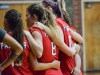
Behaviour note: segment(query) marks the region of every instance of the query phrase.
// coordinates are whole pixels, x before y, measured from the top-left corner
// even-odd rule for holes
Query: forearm
[[[75,61],[76,67],[81,68],[81,59],[79,54],[77,52],[75,55]]]
[[[19,55],[14,54],[14,52],[11,52],[11,53],[6,60],[2,63],[0,67],[2,68],[3,71],[6,67],[7,67],[13,62],[16,60]]]
[[[52,68],[52,64],[50,63],[40,63],[38,62],[36,57],[30,52],[29,58],[30,64],[32,69],[36,71],[50,69],[48,68]]]
[[[11,54],[10,54],[6,60],[1,64],[1,68],[3,69],[10,65],[13,61],[17,59],[18,56],[22,53],[23,49],[21,45],[14,39],[7,34],[6,34],[2,42],[8,45],[12,50]]]
[[[71,33],[72,39],[81,44],[82,42],[83,44],[83,39],[81,35],[78,33],[72,30],[71,29]]]
[[[59,47],[61,51],[65,53],[65,54],[69,56],[73,56],[76,52],[75,48],[73,47],[69,48],[71,47],[69,47],[64,43]]]
[[[45,27],[44,30],[49,36],[58,47],[63,48],[61,47],[64,43],[64,40],[63,33],[61,33],[62,32],[61,30],[60,27],[58,27],[58,30],[61,31],[61,32],[60,31],[58,35],[59,35],[59,38],[54,35],[51,30],[47,27]]]
[[[23,49],[21,45],[13,38],[7,34],[6,34],[2,42],[9,46],[12,50],[14,53],[14,54],[19,55],[23,52]]]
[[[52,40],[56,40],[52,32],[49,28],[45,26],[44,29],[44,30],[49,36]]]
[[[28,32],[27,31],[26,35],[29,42],[32,53],[38,58],[41,57],[42,50],[40,46],[38,44],[34,39],[30,33]]]
[[[28,39],[32,53],[38,58],[42,57],[41,56],[42,51],[41,48],[36,44],[38,43],[34,43],[37,41],[33,40],[34,41],[30,40],[29,42],[29,39]]]
[[[60,35],[59,38],[58,38],[53,35],[52,31],[49,31],[51,30],[47,27],[44,27],[44,31],[48,34],[53,41],[60,49],[62,51],[67,55],[69,56],[73,56],[76,52],[75,47],[71,47],[71,48],[67,46],[64,42],[64,37],[62,29],[58,26],[57,25],[57,29],[60,31],[59,34]]]
[[[34,69],[36,71],[44,70],[52,68],[52,64],[50,63],[38,63]]]

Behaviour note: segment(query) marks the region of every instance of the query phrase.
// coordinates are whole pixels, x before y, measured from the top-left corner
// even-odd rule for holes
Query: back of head
[[[7,11],[4,18],[7,20],[9,28],[13,33],[12,35],[14,38],[15,39],[23,46],[21,47],[25,47],[23,45],[23,36],[24,38],[23,29],[23,25],[21,17],[21,14],[16,10],[12,9],[8,11]]]
[[[27,11],[30,13],[31,17],[34,13],[38,18],[38,21],[44,24],[45,26],[49,27],[49,28],[54,34],[55,35],[59,36],[57,34],[58,32],[57,31],[56,24],[52,15],[48,10],[37,4],[34,4],[30,5],[27,9]]]
[[[52,32],[55,36],[55,38],[56,36],[58,40],[60,37],[59,31],[54,19],[54,18],[51,12],[48,11],[50,10],[44,9],[44,15],[41,22],[42,23],[48,27]]]
[[[44,9],[44,14],[42,19],[41,22],[42,23],[48,27],[55,27],[56,24],[52,14],[46,9]]]
[[[53,13],[57,15],[57,17],[59,17],[63,18],[62,12],[61,9],[60,1],[56,0],[43,0],[42,3],[45,7],[51,6],[50,7],[53,9]]]
[[[9,27],[13,31],[14,30],[19,26],[22,26],[23,24],[21,19],[21,14],[17,10],[12,9],[6,12],[5,17],[4,18],[8,21]],[[20,23],[19,23],[20,22]],[[20,25],[19,24],[20,24]]]
[[[41,21],[44,14],[44,10],[43,9],[40,5],[36,4],[31,4],[33,5],[28,6],[27,10],[30,14],[32,16],[35,14],[38,18],[39,23]]]

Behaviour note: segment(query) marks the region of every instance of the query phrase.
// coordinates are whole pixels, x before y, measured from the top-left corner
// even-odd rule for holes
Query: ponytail
[[[61,7],[65,12],[66,10],[66,8],[65,1],[63,0],[60,1],[61,5]]]
[[[70,26],[72,24],[68,13],[66,12],[68,11],[64,11],[62,8],[63,17],[64,21]]]
[[[12,9],[8,11],[6,12],[8,13],[6,13],[4,18],[8,21],[9,27],[9,29],[14,33],[12,35],[15,40],[17,40],[20,45],[24,48],[24,38],[23,27],[23,23],[21,18],[21,14],[16,10]],[[22,57],[23,53],[15,60],[17,60],[21,61],[22,59]]]
[[[14,38],[19,42],[17,43],[21,43],[20,44],[24,49],[24,36],[23,29],[23,25],[21,17],[18,17],[16,21],[16,28],[12,29],[13,34],[13,38]],[[23,56],[23,51],[17,59],[19,61],[21,61]]]
[[[44,15],[41,22],[42,23],[48,27],[57,38],[59,38],[58,33],[59,35],[59,31],[56,24],[54,19],[51,13],[46,9],[44,9]]]
[[[71,25],[71,21],[68,13],[66,10],[66,8],[65,1],[63,0],[60,1],[61,5],[62,11],[64,21],[70,26]]]

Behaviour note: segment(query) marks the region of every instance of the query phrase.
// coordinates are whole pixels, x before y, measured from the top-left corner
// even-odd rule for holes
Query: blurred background
[[[82,58],[82,70],[84,73],[84,75],[100,75],[100,0],[65,0],[66,8],[67,12],[68,12],[71,19],[72,24],[74,25],[78,33],[81,34],[84,39],[84,43],[82,45],[81,60]],[[26,22],[25,23],[26,14],[26,10],[27,6],[31,5],[29,4],[37,3],[41,3],[42,0],[0,0],[0,28],[3,28],[3,24],[5,12],[10,9],[15,9],[19,11],[22,15],[23,22],[26,29],[27,29]]]

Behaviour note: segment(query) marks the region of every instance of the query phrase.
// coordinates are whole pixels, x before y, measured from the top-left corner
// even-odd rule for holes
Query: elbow
[[[84,41],[83,37],[81,43],[85,42]]]
[[[84,40],[82,39],[84,38],[82,38],[79,43],[82,44]]]
[[[32,70],[37,71],[38,71],[38,68],[34,66],[35,67],[31,66]]]
[[[43,49],[42,48],[37,50],[38,52],[37,51],[37,56],[35,57],[40,58],[41,58],[43,53]]]
[[[42,56],[42,52],[39,52],[36,57],[39,58],[43,57]]]
[[[84,40],[83,39],[83,38],[79,39],[74,40],[80,44],[82,44]]]
[[[76,50],[72,49],[72,51],[71,49],[69,53],[66,54],[69,56],[74,56],[76,52]]]
[[[23,52],[23,48],[21,46],[20,51],[21,49],[21,54]]]
[[[20,51],[20,55],[23,51],[23,48],[21,46]]]
[[[76,53],[73,51],[69,51],[71,52],[63,52],[68,56],[72,56]]]
[[[32,69],[35,71],[39,71],[39,69],[37,68]]]
[[[18,47],[16,50],[16,54],[19,55],[23,52],[23,50],[22,46]]]
[[[40,70],[38,66],[38,64],[34,66],[33,69],[35,71],[39,71]]]

